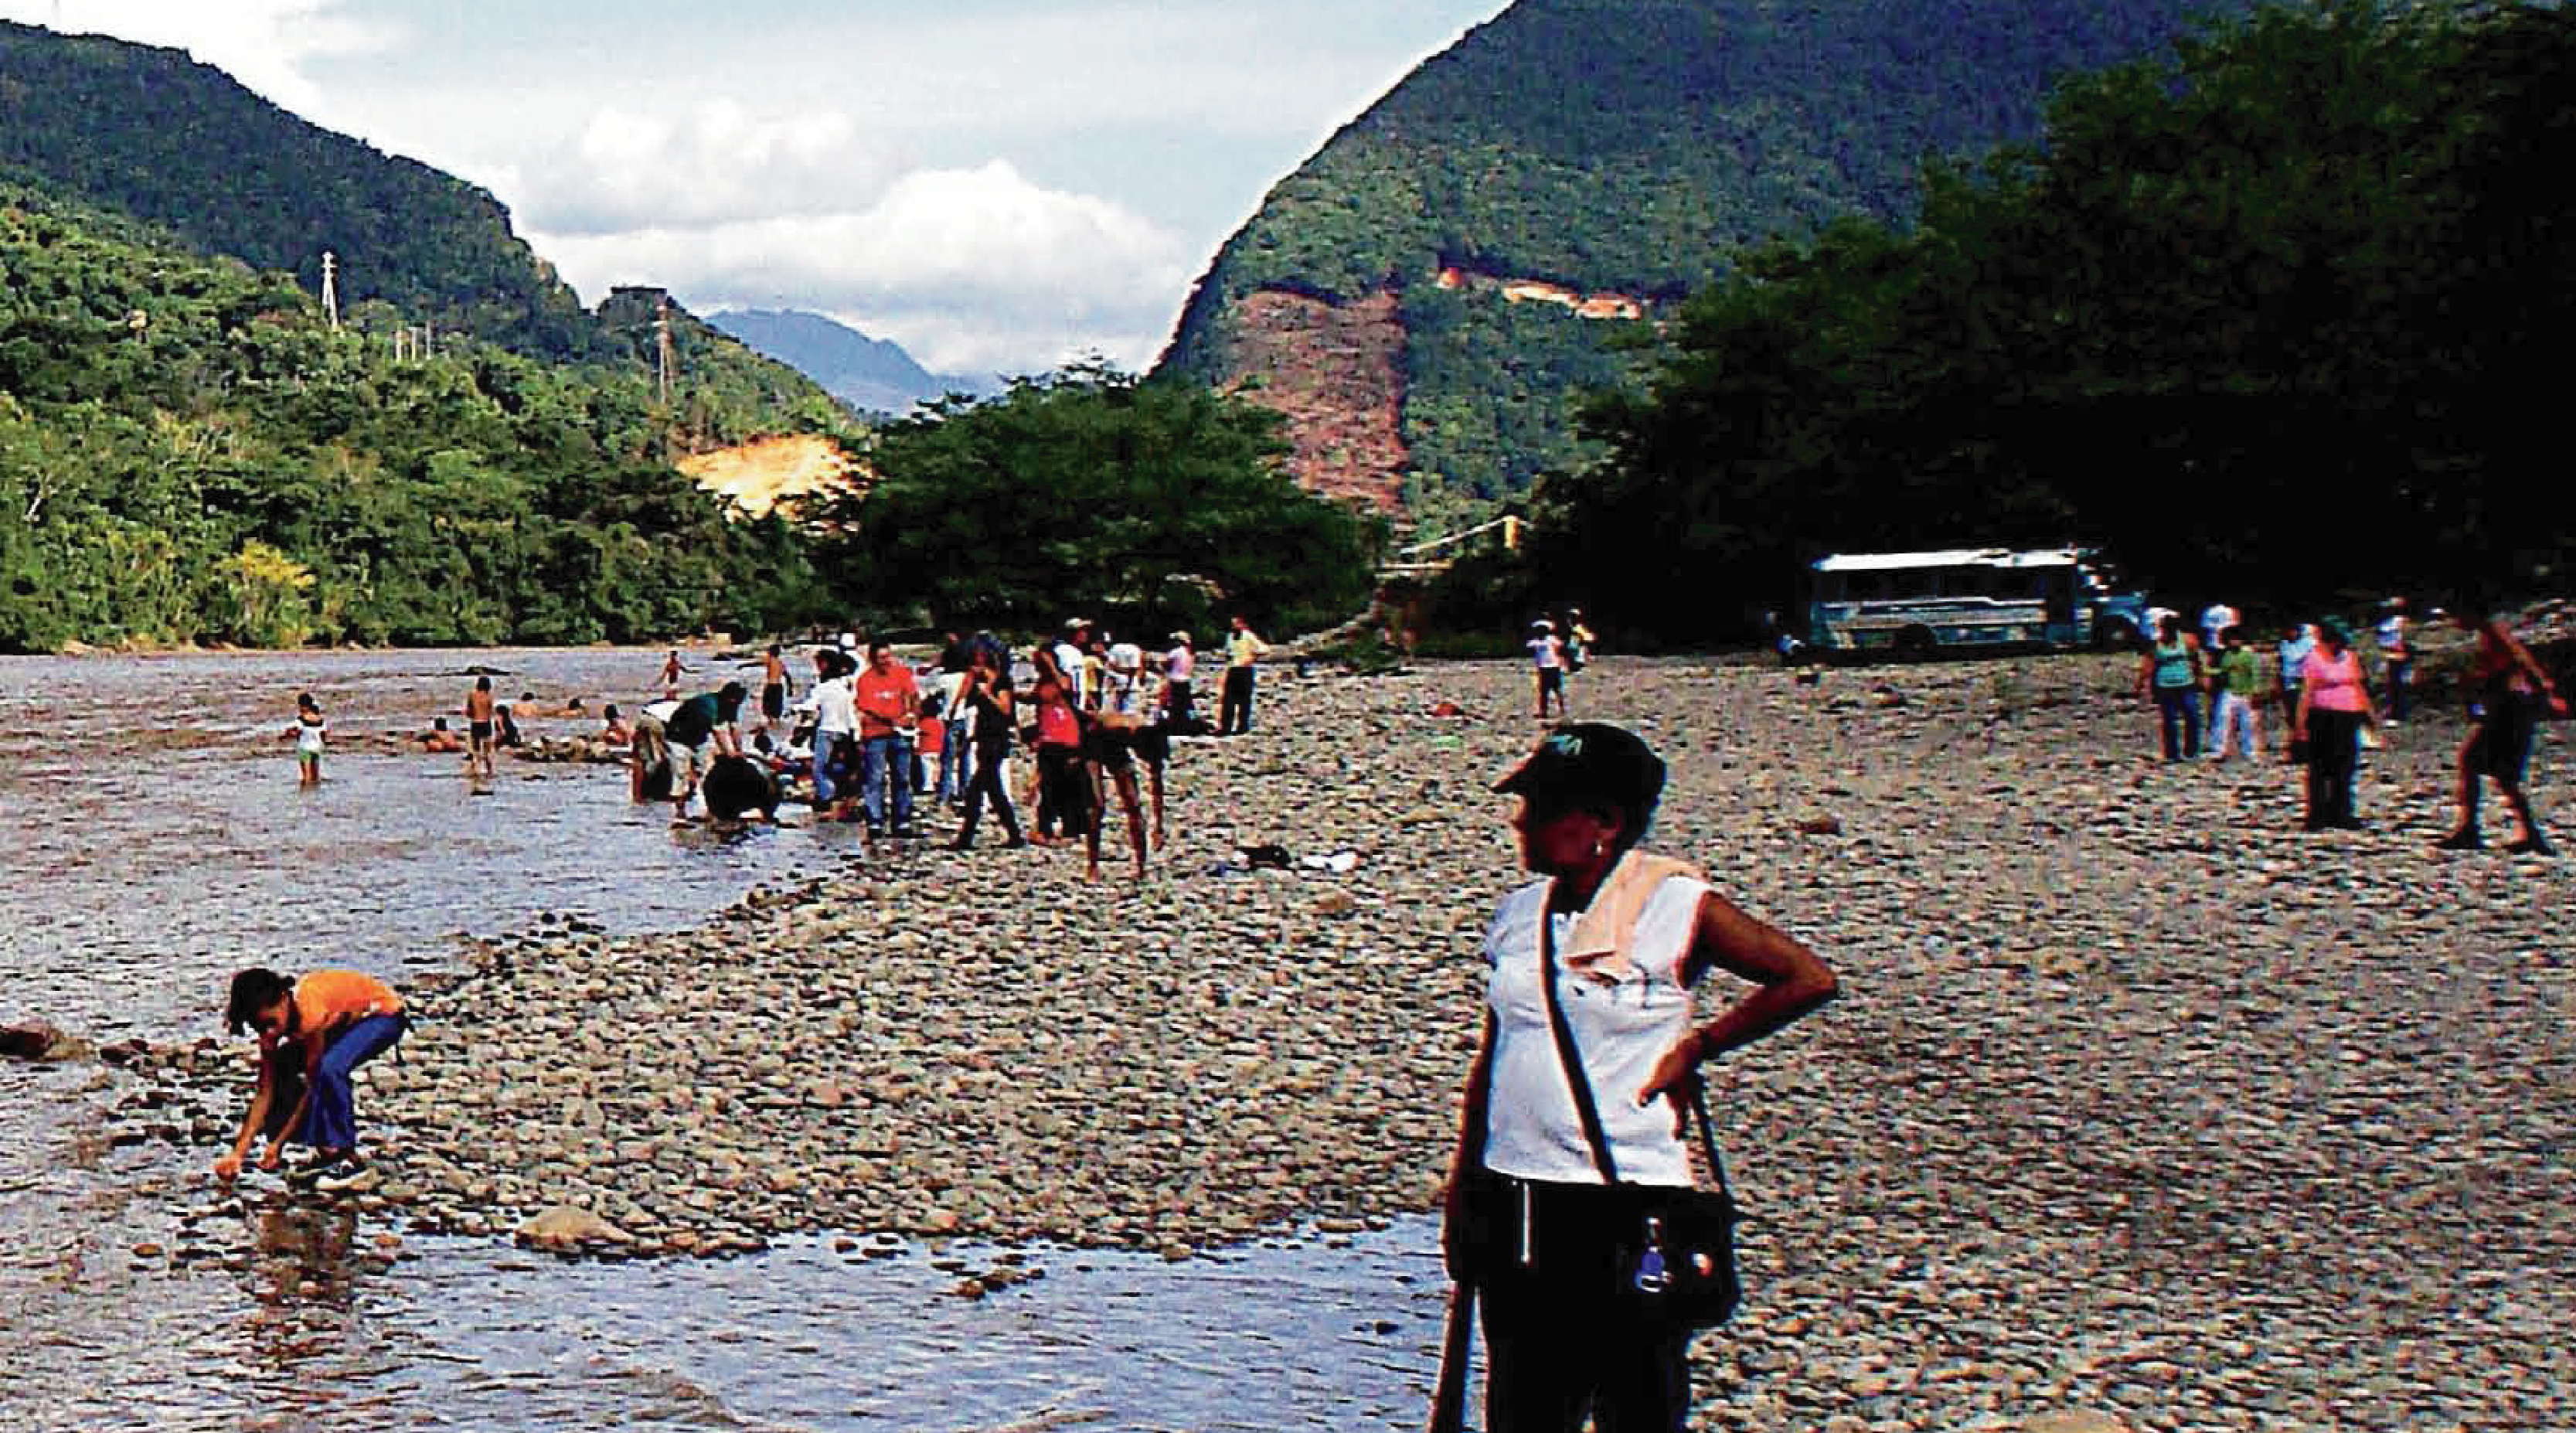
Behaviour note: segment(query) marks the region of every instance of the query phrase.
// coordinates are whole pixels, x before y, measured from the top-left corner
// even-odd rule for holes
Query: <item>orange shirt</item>
[[[349,970],[320,970],[297,979],[291,999],[295,1014],[295,1040],[305,1046],[308,1061],[318,1058],[324,1032],[345,1015],[353,1020],[372,1003],[377,1014],[396,1014],[402,1010],[402,1000],[392,988],[370,976]],[[264,1054],[269,1042],[263,1041]]]
[[[854,682],[855,704],[861,718],[861,736],[871,737],[891,734],[897,727],[909,725],[919,711],[920,699],[916,681],[909,668],[898,665],[891,672],[880,673],[872,667],[859,673]]]
[[[343,1016],[354,1019],[372,1004],[377,1014],[396,1014],[403,1008],[401,998],[387,984],[359,972],[344,970],[325,970],[308,973],[297,981],[293,994],[298,1032],[322,1032]]]

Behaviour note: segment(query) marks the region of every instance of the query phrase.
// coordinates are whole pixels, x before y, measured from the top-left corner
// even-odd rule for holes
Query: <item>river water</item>
[[[1368,1235],[1288,1237],[1174,1264],[1147,1255],[912,1246],[882,1258],[827,1230],[731,1261],[571,1264],[490,1241],[412,1237],[339,1210],[248,1196],[240,1209],[257,1252],[238,1266],[177,1266],[152,1254],[217,1149],[109,1148],[94,1131],[113,1082],[96,1066],[0,1066],[0,1421],[25,1428],[754,1428],[758,1429],[1369,1428],[1417,1423],[1434,1369],[1442,1295],[1434,1231],[1417,1219]],[[630,807],[620,770],[504,762],[497,780],[469,782],[456,758],[402,750],[399,739],[460,706],[475,666],[497,669],[496,693],[636,704],[651,694],[659,653],[585,650],[0,660],[0,822],[13,868],[0,887],[0,1025],[38,1018],[93,1040],[219,1037],[223,982],[241,964],[354,966],[390,977],[457,964],[459,939],[503,935],[571,917],[621,933],[692,925],[757,885],[864,861],[850,828],[761,830],[729,839],[669,826],[664,809]],[[315,693],[333,725],[322,787],[299,790],[287,732],[299,690]],[[954,1296],[959,1260],[981,1269],[1007,1254],[1046,1276],[978,1301]],[[686,681],[701,688],[738,673],[699,654]],[[528,720],[530,737],[587,732],[592,720]]]

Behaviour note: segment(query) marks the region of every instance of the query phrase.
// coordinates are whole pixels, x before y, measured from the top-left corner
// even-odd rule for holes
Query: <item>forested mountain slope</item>
[[[1523,0],[1418,69],[1278,186],[1220,253],[1192,296],[1164,363],[1222,382],[1248,380],[1290,415],[1300,476],[1311,485],[1433,514],[1521,494],[1536,474],[1571,460],[1568,391],[1619,376],[1610,341],[1631,316],[1660,317],[1675,299],[1726,274],[1736,249],[1773,236],[1809,232],[1837,215],[1907,216],[1917,207],[1922,161],[2034,135],[2048,89],[2066,74],[2158,51],[2208,5],[2198,0],[1844,0],[1793,7],[1764,0]]]
[[[258,269],[290,272],[307,292],[319,292],[322,253],[336,253],[344,309],[380,300],[395,312],[387,320],[464,330],[527,352],[559,357],[596,353],[601,337],[574,295],[511,229],[508,213],[490,194],[449,175],[307,123],[181,52],[0,22],[0,176],[149,221],[202,254],[234,256]]]
[[[397,359],[389,344],[330,325],[290,276],[196,255],[148,226],[55,197],[0,185],[0,651],[54,650],[76,642],[296,644],[314,640],[409,644],[637,640],[717,626],[759,630],[805,619],[822,599],[801,543],[781,521],[728,521],[721,504],[672,467],[674,455],[791,426],[824,429],[838,411],[804,380],[762,360],[689,364],[733,343],[676,314],[673,341],[688,378],[664,405],[653,370],[623,357],[577,364],[535,359],[459,334]]]

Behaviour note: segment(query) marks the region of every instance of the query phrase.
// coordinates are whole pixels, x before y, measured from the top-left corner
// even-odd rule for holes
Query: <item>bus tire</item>
[[[1937,636],[1928,626],[1914,625],[1903,628],[1895,634],[1892,645],[1893,654],[1901,660],[1912,661],[1924,660],[1932,655],[1937,646]]]
[[[2138,640],[2138,630],[2126,619],[2110,618],[2098,625],[2093,633],[2093,644],[2096,650],[2106,652],[2127,650],[2135,646]]]

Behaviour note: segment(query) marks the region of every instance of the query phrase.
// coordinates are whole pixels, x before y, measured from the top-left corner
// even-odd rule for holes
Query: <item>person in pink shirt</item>
[[[2300,698],[2293,725],[2293,740],[2306,743],[2307,765],[2305,830],[2330,829],[2362,829],[2354,811],[2354,789],[2361,732],[2365,725],[2376,729],[2377,717],[2348,628],[2330,617],[2318,624],[2318,644],[2302,664]]]

